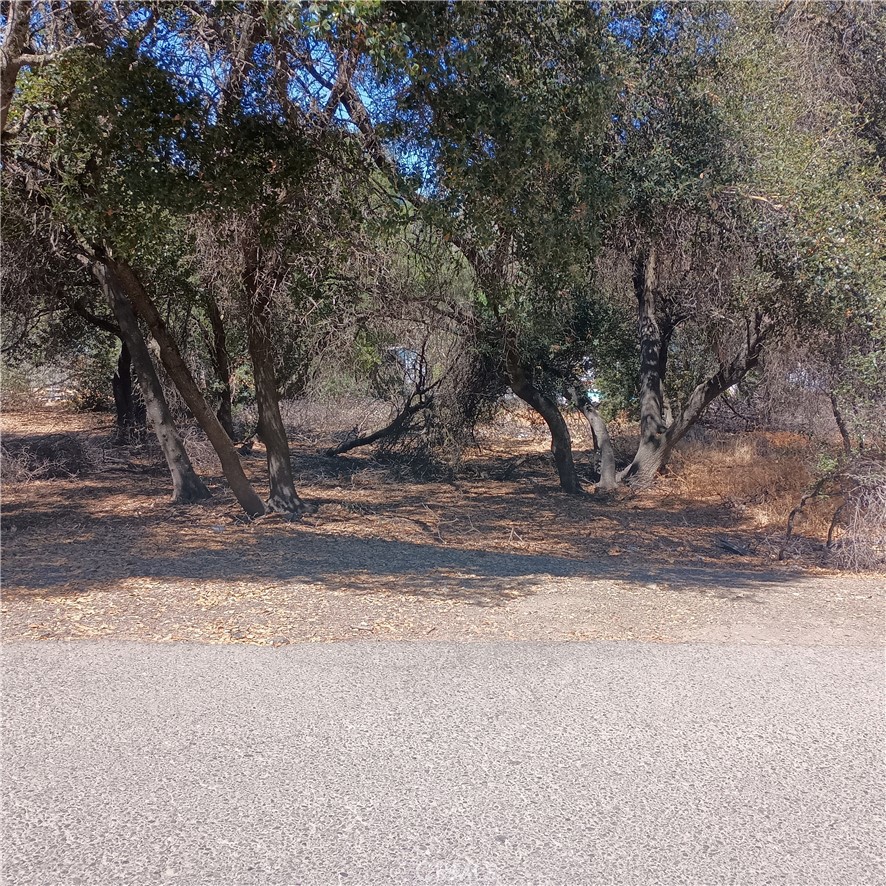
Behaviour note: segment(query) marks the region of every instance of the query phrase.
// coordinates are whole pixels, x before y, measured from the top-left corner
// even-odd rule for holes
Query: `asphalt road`
[[[431,884],[853,884],[884,884],[884,670],[882,653],[869,649],[607,643],[322,644],[271,648],[76,642],[8,645],[3,652],[3,882],[9,884]]]

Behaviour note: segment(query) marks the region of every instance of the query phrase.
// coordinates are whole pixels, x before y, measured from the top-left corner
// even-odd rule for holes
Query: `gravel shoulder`
[[[105,638],[280,645],[298,642],[412,639],[464,640],[481,638],[553,640],[628,639],[665,642],[704,641],[731,643],[872,646],[883,644],[886,597],[880,577],[857,578],[735,566],[642,564],[623,556],[614,563],[575,558],[458,549],[436,544],[366,538],[347,538],[281,523],[275,530],[244,527],[224,547],[196,550],[188,533],[144,554],[97,553],[93,542],[70,540],[38,562],[20,551],[4,550],[3,640]]]

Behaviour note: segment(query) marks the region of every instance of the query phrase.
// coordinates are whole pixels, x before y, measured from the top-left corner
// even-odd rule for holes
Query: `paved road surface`
[[[613,643],[340,644],[261,648],[80,642],[9,645],[3,652],[4,884],[72,884],[474,884],[879,884],[884,882],[884,674],[882,654],[876,650]]]

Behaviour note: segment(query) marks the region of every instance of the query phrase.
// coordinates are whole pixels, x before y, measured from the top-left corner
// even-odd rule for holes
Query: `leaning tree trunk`
[[[225,477],[236,499],[248,516],[253,517],[265,513],[264,504],[255,492],[243,470],[242,465],[230,439],[203,396],[181,354],[177,344],[144,287],[131,267],[125,261],[104,259],[108,275],[117,281],[146,323],[159,347],[162,362],[187,406],[206,434],[218,457]]]
[[[562,490],[570,494],[580,494],[582,490],[575,468],[569,429],[556,403],[539,391],[534,385],[523,369],[514,342],[510,339],[506,344],[506,364],[511,387],[516,395],[542,416],[551,433],[551,446]]]
[[[220,386],[218,407],[216,411],[216,416],[219,422],[231,439],[235,439],[233,424],[233,395],[231,381],[230,361],[224,324],[220,309],[215,298],[211,293],[207,293],[206,300],[207,311],[212,331],[212,340],[211,349],[215,372]]]
[[[146,344],[139,328],[137,320],[120,280],[105,262],[98,262],[93,265],[93,272],[97,279],[118,323],[121,336],[127,347],[140,385],[148,418],[166,459],[173,480],[173,501],[177,503],[191,503],[209,497],[209,491],[194,470],[174,422]]]
[[[587,422],[596,447],[600,454],[600,477],[596,487],[597,491],[604,493],[612,492],[616,486],[616,467],[614,450],[609,433],[607,423],[586,396],[575,394],[576,404],[584,416]]]
[[[266,447],[269,474],[270,496],[268,500],[268,509],[279,513],[298,514],[307,512],[311,509],[297,494],[293,478],[288,440],[280,411],[276,375],[273,338],[273,325],[270,299],[258,283],[257,262],[250,261],[245,278],[249,314],[247,327],[249,352],[253,368],[258,414],[258,435]]]

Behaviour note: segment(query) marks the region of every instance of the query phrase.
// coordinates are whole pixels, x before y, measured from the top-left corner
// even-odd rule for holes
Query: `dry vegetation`
[[[560,495],[543,433],[515,412],[485,430],[458,477],[420,478],[408,460],[362,453],[335,459],[317,454],[325,439],[317,407],[291,406],[296,479],[303,495],[321,505],[318,514],[293,523],[271,516],[246,524],[218,476],[211,452],[194,431],[187,444],[214,491],[209,503],[182,509],[168,504],[168,479],[154,445],[111,447],[108,416],[52,410],[3,414],[5,459],[3,500],[4,632],[6,639],[106,636],[273,644],[358,637],[413,638],[476,637],[715,639],[754,642],[877,642],[882,619],[882,577],[840,578],[822,566],[821,547],[830,519],[827,507],[816,503],[797,524],[790,561],[775,561],[788,513],[809,485],[816,454],[813,444],[799,435],[758,433],[686,444],[669,475],[650,489],[620,492],[609,499]],[[48,442],[66,441],[63,469],[44,474],[32,469]],[[264,483],[264,454],[258,444],[246,467],[257,483]],[[583,451],[578,460],[587,478],[592,453]],[[584,447],[584,428],[574,425],[578,448]],[[361,422],[356,411],[339,428]]]
[[[742,434],[705,434],[684,445],[675,458],[671,470],[671,480],[685,497],[692,500],[718,502],[723,508],[736,514],[746,526],[760,532],[763,538],[784,536],[788,515],[814,482],[814,467],[821,448],[809,437],[793,432],[770,432],[760,430]],[[818,544],[825,541],[830,515],[827,503],[822,501],[805,511],[796,534]]]

